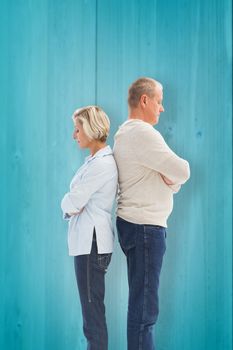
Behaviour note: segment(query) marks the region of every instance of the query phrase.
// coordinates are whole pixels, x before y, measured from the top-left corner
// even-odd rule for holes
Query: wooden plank
[[[0,261],[1,265],[0,348],[10,350],[73,349],[84,350],[86,346],[82,330],[81,312],[71,258],[67,256],[66,225],[61,219],[60,200],[68,187],[71,176],[82,163],[85,154],[78,151],[72,139],[71,113],[79,106],[96,103],[105,109],[111,120],[110,145],[118,127],[127,117],[127,89],[130,83],[139,76],[152,76],[163,82],[165,112],[158,127],[170,146],[179,154],[190,161],[192,175],[190,180],[176,197],[174,211],[169,221],[167,250],[161,278],[160,297],[160,315],[155,335],[158,349],[213,350],[232,350],[231,319],[232,199],[232,142],[231,32],[231,2],[227,0],[199,1],[175,0],[171,2],[120,0],[83,0],[26,2],[21,0],[3,0],[1,4],[1,74],[4,83],[1,87],[2,124],[0,142],[3,179],[1,183],[1,210]],[[117,243],[106,281],[106,300],[110,350],[126,349],[127,276],[125,259]]]
[[[3,256],[5,272],[3,281],[5,302],[2,312],[3,332],[1,336],[3,349],[55,349],[85,348],[80,307],[73,268],[72,258],[68,257],[66,238],[67,224],[63,222],[60,206],[60,201],[64,193],[68,188],[71,176],[81,163],[84,155],[79,152],[72,139],[72,126],[71,114],[77,106],[94,103],[95,99],[95,8],[92,1],[71,1],[67,3],[59,1],[26,2],[20,1],[9,1],[6,5],[5,12],[9,21],[5,23],[8,34],[8,55],[4,56],[5,63],[9,68],[9,73],[5,82],[7,104],[7,113],[5,158],[7,162],[5,183],[8,190],[5,198],[7,210],[7,231],[5,235]]]
[[[161,313],[156,331],[157,346],[162,349],[231,349],[231,298],[230,294],[231,272],[230,260],[232,255],[231,234],[231,211],[232,205],[229,195],[231,191],[231,112],[229,106],[231,99],[231,59],[229,47],[231,42],[229,1],[216,1],[208,2],[178,0],[173,2],[139,1],[112,1],[98,1],[98,103],[108,111],[112,124],[112,136],[119,124],[127,118],[126,98],[129,83],[141,76],[151,76],[161,81],[164,86],[164,100],[165,112],[161,117],[158,127],[168,143],[177,153],[189,160],[192,174],[189,182],[175,198],[174,212],[169,220],[167,251],[161,281],[160,297],[161,301]],[[113,274],[119,282],[112,291],[107,294],[111,342],[111,349],[124,348],[126,343],[125,334],[121,327],[125,328],[127,296],[126,271],[122,267],[123,256],[118,245],[112,264]],[[111,303],[112,298],[120,303]]]

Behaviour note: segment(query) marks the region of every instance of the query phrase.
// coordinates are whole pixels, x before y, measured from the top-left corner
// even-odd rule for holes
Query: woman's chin
[[[84,149],[87,148],[87,145],[85,145],[78,143],[78,145],[80,149]]]

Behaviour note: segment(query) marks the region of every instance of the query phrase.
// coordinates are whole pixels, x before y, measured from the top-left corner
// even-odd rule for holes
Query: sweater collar
[[[125,126],[127,124],[134,122],[138,122],[145,123],[150,125],[151,124],[147,123],[141,119],[131,118],[132,119],[128,119],[120,126]]]

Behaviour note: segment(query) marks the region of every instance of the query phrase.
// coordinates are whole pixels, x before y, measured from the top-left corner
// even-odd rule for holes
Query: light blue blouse
[[[70,185],[70,192],[66,193],[62,200],[61,205],[64,219],[68,220],[68,241],[69,255],[74,256],[86,254],[90,254],[91,250],[94,226],[95,227],[97,244],[99,254],[106,253],[111,253],[113,249],[114,236],[111,213],[117,190],[118,175],[115,161],[110,146],[107,146],[100,150],[93,156],[88,156],[73,178]],[[67,213],[79,212],[81,213],[70,217]]]

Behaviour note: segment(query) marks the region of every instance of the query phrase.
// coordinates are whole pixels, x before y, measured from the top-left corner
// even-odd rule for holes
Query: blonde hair
[[[133,82],[129,88],[128,93],[128,104],[130,108],[135,108],[137,107],[140,100],[140,97],[144,94],[151,98],[155,96],[156,91],[156,87],[157,88],[163,89],[162,84],[152,78],[142,77]]]
[[[98,140],[102,142],[105,142],[109,134],[110,126],[110,122],[108,117],[106,114],[100,107],[96,106],[87,106],[76,110],[73,115],[72,118],[74,122],[78,121],[82,126],[85,133],[90,140]]]

